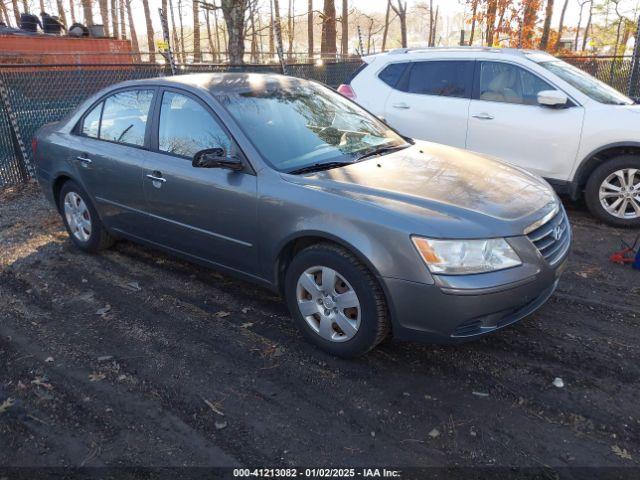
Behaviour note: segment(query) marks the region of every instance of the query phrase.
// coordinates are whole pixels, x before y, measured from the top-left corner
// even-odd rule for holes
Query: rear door
[[[474,98],[471,102],[467,145],[467,149],[497,157],[551,179],[567,180],[574,163],[580,143],[584,112],[583,108],[573,101],[565,108],[550,108],[537,104],[537,93],[544,90],[556,90],[556,88],[536,74],[517,65],[505,62],[485,61],[479,63],[475,86]]]
[[[466,142],[468,115],[473,83],[474,61],[432,60],[412,62],[387,99],[385,107],[384,116],[388,123],[405,136],[463,148]]]
[[[250,274],[257,271],[256,225],[257,191],[257,178],[246,160],[243,172],[219,168],[197,168],[192,166],[193,155],[199,151],[211,148],[223,148],[228,155],[242,157],[242,153],[229,133],[209,106],[199,97],[178,89],[165,89],[158,99],[151,139],[151,150],[144,164],[144,190],[149,214],[153,225],[146,234],[152,241],[186,254]]]
[[[72,141],[73,155],[72,160],[76,165],[82,183],[94,200],[102,219],[108,227],[134,234],[140,232],[144,218],[145,201],[142,188],[142,167],[146,153],[148,120],[155,93],[155,88],[138,88],[121,90],[107,96],[93,106],[81,120]]]

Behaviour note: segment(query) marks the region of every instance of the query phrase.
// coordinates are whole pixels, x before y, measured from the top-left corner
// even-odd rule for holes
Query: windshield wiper
[[[337,161],[332,162],[318,163],[300,168],[287,172],[290,174],[295,174],[295,175],[315,172],[337,168],[352,164],[354,162]]]
[[[380,147],[369,151],[357,158],[357,162],[371,157],[382,155],[396,151],[404,149],[409,147],[411,145],[407,145],[393,146]]]

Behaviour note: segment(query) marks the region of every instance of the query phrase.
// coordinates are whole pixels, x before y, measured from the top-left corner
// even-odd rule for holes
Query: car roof
[[[234,72],[227,73],[199,73],[143,79],[129,81],[114,85],[114,87],[159,86],[175,86],[192,87],[189,89],[204,89],[215,95],[244,92],[266,87],[272,88],[277,87],[284,88],[310,82],[303,79],[272,73]]]
[[[478,58],[507,57],[524,59],[533,54],[542,55],[549,55],[544,52],[537,50],[506,48],[457,46],[459,47],[430,47],[400,48],[377,54],[371,55],[364,57],[364,62],[371,63],[378,58],[383,58],[388,61],[405,58],[410,59],[418,59],[436,57],[447,57]]]

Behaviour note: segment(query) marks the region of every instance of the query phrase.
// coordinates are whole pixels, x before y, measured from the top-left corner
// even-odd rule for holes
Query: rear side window
[[[93,138],[98,138],[99,133],[99,129],[100,117],[102,112],[103,102],[101,102],[93,108],[84,118],[82,126],[81,133],[86,136]]]
[[[117,93],[107,98],[104,103],[99,138],[105,140],[139,146],[144,145],[146,124],[153,96],[153,90],[131,90]]]
[[[466,98],[471,98],[471,93],[473,81],[474,61],[429,61],[427,62],[416,62],[412,64],[410,72],[403,80],[403,85],[400,86],[401,89],[410,93],[439,96]]]
[[[408,64],[406,63],[394,63],[387,66],[382,70],[378,76],[382,81],[388,85],[393,88],[397,85],[405,70]]]

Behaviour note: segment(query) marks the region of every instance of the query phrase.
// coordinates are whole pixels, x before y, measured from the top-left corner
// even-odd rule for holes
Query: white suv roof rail
[[[413,53],[427,53],[431,51],[456,51],[467,52],[471,51],[484,52],[499,53],[522,54],[530,51],[527,50],[508,48],[484,47],[471,46],[459,46],[455,47],[422,47],[400,48],[395,49],[385,52],[390,55]]]

